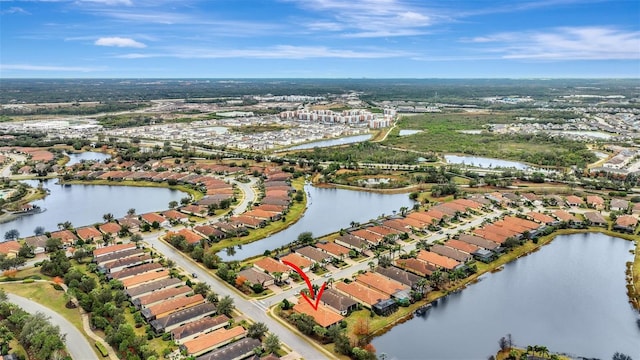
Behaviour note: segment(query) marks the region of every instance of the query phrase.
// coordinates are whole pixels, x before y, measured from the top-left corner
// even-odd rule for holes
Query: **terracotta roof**
[[[336,244],[333,242],[329,242],[327,243],[316,243],[315,246],[320,249],[326,251],[326,252],[338,257],[346,255],[349,253],[350,249],[346,247]]]
[[[380,226],[376,225],[376,226],[369,227],[365,230],[384,236],[389,235],[398,234],[398,231]]]
[[[190,204],[181,208],[180,207],[180,211],[187,213],[198,214],[205,214],[209,211],[208,210],[206,206]],[[215,202],[218,203],[219,201]]]
[[[113,279],[123,279],[131,276],[135,276],[149,272],[158,270],[163,268],[162,264],[154,262],[153,263],[149,263],[128,268],[109,274],[109,277]]]
[[[186,297],[180,297],[169,300],[147,308],[144,311],[152,316],[161,317],[167,316],[169,312],[194,306],[199,304],[204,303],[205,299],[201,294],[197,294],[192,296]]]
[[[161,224],[162,223],[168,220],[165,219],[165,218],[155,213],[145,213],[147,214],[142,214],[141,217],[142,219],[150,224],[151,224],[155,221],[156,221]]]
[[[584,202],[581,198],[574,195],[570,195],[566,197],[566,200],[567,204],[577,204],[579,205],[584,203]]]
[[[406,217],[408,218],[398,219],[398,221],[409,226],[413,228],[422,229],[427,228],[430,223],[428,223],[414,219],[415,218]]]
[[[5,254],[13,253],[17,253],[21,247],[20,243],[16,242],[18,241],[12,240],[14,241],[8,241],[0,242],[0,253]]]
[[[99,225],[99,229],[104,233],[107,233],[116,234],[121,230],[121,226],[118,224],[113,222],[109,222],[101,225]]]
[[[425,213],[429,216],[433,218],[435,218],[439,220],[443,218],[448,215],[442,211],[438,209],[431,208]]]
[[[484,205],[476,201],[467,199],[457,199],[452,202],[452,203],[456,203],[461,205],[465,207],[466,208],[478,209],[482,207]]]
[[[557,210],[552,213],[560,220],[563,221],[580,221],[575,216],[568,212],[563,210]]]
[[[422,276],[428,276],[436,269],[432,266],[423,261],[417,259],[411,258],[406,259],[398,259],[396,262],[397,266],[418,274]]]
[[[532,211],[526,214],[528,216],[534,220],[544,224],[548,224],[552,223],[556,221],[556,219],[548,215],[541,213]]]
[[[280,258],[281,261],[287,261],[292,263],[302,269],[306,268],[312,265],[314,263],[313,262],[295,253],[291,253],[287,255]]]
[[[471,254],[479,249],[479,247],[475,245],[459,240],[453,239],[446,241],[445,246],[464,252],[468,254]]]
[[[278,272],[285,273],[291,271],[291,268],[279,262],[274,259],[269,257],[265,257],[255,262],[254,265],[255,266],[270,273]]]
[[[418,220],[419,221],[428,224],[432,224],[434,220],[438,220],[426,214],[426,212],[413,212],[406,215],[406,218]]]
[[[216,327],[222,324],[226,324],[230,319],[224,315],[220,315],[215,317],[207,317],[191,322],[190,322],[171,331],[172,336],[174,340],[179,340],[183,338],[188,337],[196,333],[205,331],[214,327]]]
[[[306,314],[312,317],[316,323],[325,328],[337,323],[344,319],[343,316],[335,312],[328,307],[318,302],[318,307],[316,311],[307,301],[300,297],[297,304],[292,308],[296,312]]]
[[[153,304],[159,301],[171,299],[180,296],[189,294],[192,290],[192,288],[186,285],[184,286],[164,289],[157,291],[155,291],[149,294],[136,299],[136,303],[144,307],[150,304]]]
[[[164,211],[161,215],[165,217],[166,218],[174,220],[187,219],[188,219],[188,216],[178,211],[172,209],[170,210]]]
[[[167,233],[167,237],[178,235],[184,236],[185,240],[188,244],[194,244],[199,242],[204,238],[200,235],[188,229],[184,228],[176,232],[169,232]]]
[[[638,219],[630,215],[624,215],[616,218],[616,225],[619,226],[631,228],[635,227],[638,223]]]
[[[407,232],[410,230],[407,228],[407,224],[406,224],[394,219],[390,219],[383,222],[383,226],[384,226],[403,232]]]
[[[160,271],[154,272],[150,272],[142,274],[141,275],[123,279],[121,282],[126,289],[138,286],[145,283],[166,278],[170,276],[169,270],[165,269]]]
[[[118,244],[104,247],[96,249],[92,252],[94,257],[98,257],[109,254],[119,252],[126,250],[135,249],[136,245],[133,243],[129,243],[125,244]]]
[[[449,270],[453,269],[461,263],[446,256],[439,255],[435,253],[422,250],[418,254],[418,259],[442,268]]]
[[[233,340],[239,338],[246,336],[246,331],[241,325],[228,330],[223,328],[201,336],[186,342],[182,345],[186,350],[187,354],[192,355],[197,355],[206,351],[206,350],[213,349]]]
[[[338,282],[334,284],[335,288],[360,301],[371,306],[375,304],[381,300],[385,300],[390,298],[390,296],[382,292],[367,287],[357,282],[352,282],[348,284],[343,282]]]
[[[79,238],[83,240],[87,240],[96,238],[100,238],[102,237],[102,233],[92,226],[87,226],[89,227],[85,227],[76,229],[76,232]]]
[[[200,225],[202,226],[197,226],[193,228],[194,231],[207,237],[210,236],[224,236],[224,233],[220,230],[219,230],[212,226],[206,225]]]
[[[371,243],[376,244],[380,243],[383,237],[383,236],[380,235],[366,230],[367,229],[362,229],[351,232],[352,236],[353,235],[363,239]]]
[[[393,295],[395,293],[399,291],[405,290],[409,290],[409,287],[401,283],[394,280],[391,280],[377,273],[368,272],[360,275],[355,279],[366,286],[380,291],[389,295]]]
[[[586,198],[587,204],[595,206],[599,206],[604,205],[604,200],[602,197],[595,195],[588,195]]]
[[[75,234],[69,230],[59,230],[61,231],[52,232],[51,234],[51,238],[56,238],[60,239],[64,242],[72,242],[77,240],[77,238]]]

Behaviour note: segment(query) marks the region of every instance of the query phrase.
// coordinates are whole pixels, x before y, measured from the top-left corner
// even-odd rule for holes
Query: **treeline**
[[[9,350],[9,343],[12,339],[16,339],[23,347],[27,353],[28,359],[38,360],[61,359],[70,359],[65,350],[65,335],[61,333],[60,328],[56,325],[51,324],[48,317],[42,313],[38,312],[34,314],[30,314],[15,304],[8,302],[6,293],[0,289],[0,355],[7,355]]]
[[[139,109],[140,108],[148,107],[150,103],[126,102],[107,102],[109,103],[98,104],[94,106],[86,105],[82,105],[79,103],[75,103],[69,106],[67,105],[64,106],[60,105],[54,107],[46,106],[28,109],[10,107],[12,108],[0,108],[0,115],[89,115],[108,112],[126,111]]]
[[[347,163],[358,163],[356,162],[371,163],[402,164],[416,164],[420,155],[415,153],[390,149],[382,146],[376,143],[368,142],[361,142],[363,143],[352,144],[345,147],[325,148],[314,148],[313,151],[303,151],[294,153],[289,156],[293,157],[305,159],[315,162],[329,161]]]

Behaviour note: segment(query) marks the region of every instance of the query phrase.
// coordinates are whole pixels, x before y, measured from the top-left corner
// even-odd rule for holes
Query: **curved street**
[[[91,345],[87,340],[82,333],[63,317],[54,311],[40,304],[28,299],[11,293],[7,293],[9,301],[16,304],[31,314],[38,312],[42,312],[49,317],[52,324],[59,326],[62,334],[66,334],[66,344],[68,352],[73,359],[80,360],[98,359]]]

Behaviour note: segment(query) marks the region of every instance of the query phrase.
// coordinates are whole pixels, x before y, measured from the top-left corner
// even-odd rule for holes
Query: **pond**
[[[497,159],[483,157],[471,156],[465,156],[448,154],[444,156],[447,163],[455,164],[459,164],[483,168],[514,168],[520,170],[524,170],[529,169],[529,166],[519,162]]]
[[[404,129],[399,131],[399,136],[407,136],[415,134],[422,132],[422,130],[414,130]]]
[[[217,253],[224,261],[239,260],[254,256],[263,254],[265,250],[271,250],[295,241],[300,233],[308,231],[312,232],[315,237],[338,231],[342,228],[349,228],[352,221],[363,223],[369,220],[374,219],[383,214],[389,215],[403,207],[412,208],[413,202],[407,194],[385,194],[352,190],[314,187],[310,185],[304,185],[308,197],[307,208],[302,218],[286,229],[266,238],[235,249],[235,254],[231,255],[224,251]]]
[[[66,155],[70,158],[69,162],[64,165],[69,166],[79,163],[83,161],[102,161],[111,158],[111,155],[103,153],[97,152],[82,152],[78,153],[67,153]]]
[[[126,215],[128,209],[134,208],[138,214],[167,209],[169,201],[179,201],[186,194],[180,191],[163,188],[98,185],[71,185],[65,186],[57,184],[57,180],[48,180],[43,182],[43,186],[50,190],[50,194],[43,199],[31,203],[47,210],[40,213],[22,216],[9,222],[0,224],[0,236],[10,229],[17,229],[21,237],[32,236],[36,227],[43,226],[46,231],[55,231],[59,223],[70,221],[75,227],[79,227],[103,221],[102,216],[106,213],[111,213],[117,218]],[[25,182],[34,187],[38,187],[38,181],[30,180]]]
[[[598,233],[587,233],[560,236],[537,252],[505,265],[501,272],[483,275],[480,282],[438,301],[423,317],[417,317],[395,327],[372,342],[379,354],[386,353],[390,359],[484,359],[498,351],[498,339],[510,333],[518,346],[543,345],[553,352],[561,352],[577,356],[610,359],[615,352],[625,353],[635,359],[640,359],[640,315],[629,304],[626,292],[625,263],[634,259],[630,252],[634,247],[632,242]]]
[[[328,147],[348,144],[362,142],[371,139],[372,135],[368,134],[364,135],[359,135],[319,141],[298,145],[285,149],[288,150],[295,150],[312,149],[315,147]]]

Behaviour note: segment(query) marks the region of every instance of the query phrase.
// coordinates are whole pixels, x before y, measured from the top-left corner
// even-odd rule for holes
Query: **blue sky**
[[[83,77],[308,78],[368,78],[623,77],[640,77],[640,1],[540,0],[523,1],[511,0],[254,0],[0,0],[0,77]]]

